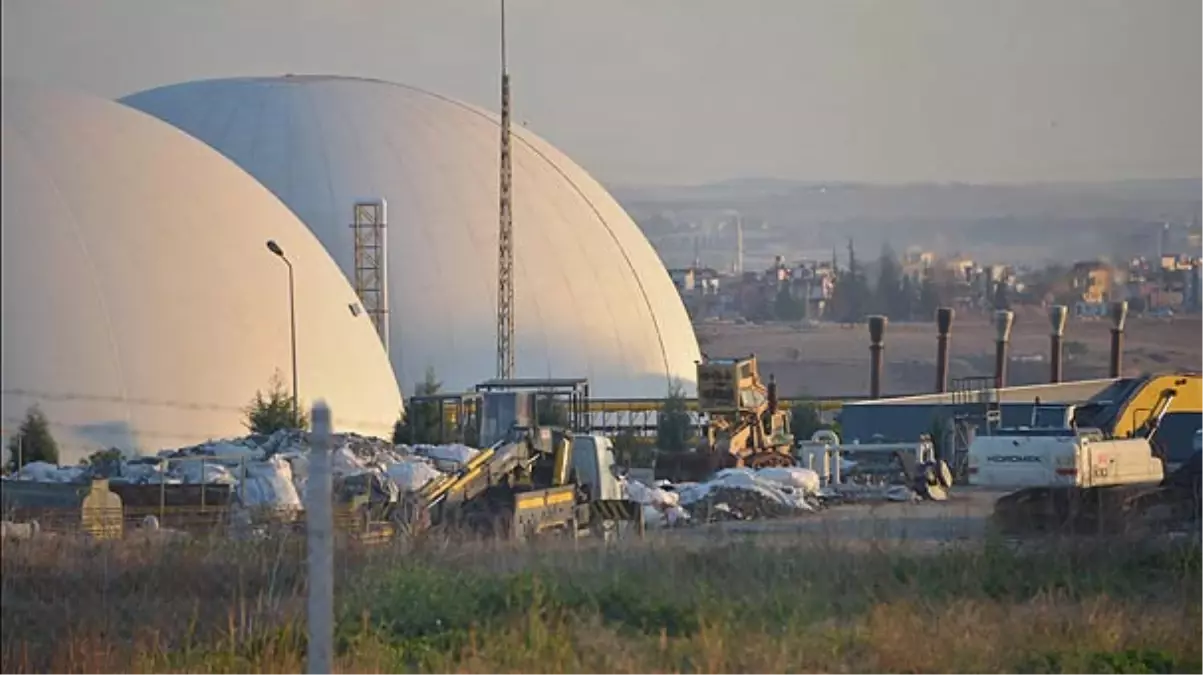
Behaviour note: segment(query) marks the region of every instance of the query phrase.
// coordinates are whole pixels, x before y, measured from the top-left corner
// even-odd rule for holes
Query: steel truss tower
[[[505,2],[501,0],[501,98],[500,200],[499,223],[498,286],[497,313],[497,377],[505,379],[513,377],[515,367],[514,322],[514,255],[511,204],[512,175],[510,137],[510,100],[509,77],[506,61],[505,18]]]
[[[387,286],[386,205],[384,199],[359,201],[354,204],[352,225],[354,245],[354,288],[365,310],[375,327],[387,354],[390,350]]]

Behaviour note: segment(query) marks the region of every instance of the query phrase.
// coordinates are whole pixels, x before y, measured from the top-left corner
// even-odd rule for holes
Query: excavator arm
[[[1165,389],[1161,393],[1153,407],[1149,412],[1147,416],[1133,432],[1133,437],[1149,439],[1153,437],[1177,395],[1177,391],[1173,389]]]

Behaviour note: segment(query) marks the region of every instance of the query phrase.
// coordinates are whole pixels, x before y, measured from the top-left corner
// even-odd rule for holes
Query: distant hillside
[[[628,208],[637,210],[666,208],[795,209],[792,218],[860,219],[913,217],[1052,216],[1072,218],[1093,217],[1132,218],[1188,218],[1199,211],[1203,180],[1187,179],[1101,183],[1072,183],[1013,185],[933,184],[887,185],[799,182],[774,179],[742,179],[698,186],[613,188],[611,192]]]
[[[730,249],[719,224],[734,210],[742,216],[746,231],[756,229],[758,245],[784,251],[841,248],[851,236],[871,254],[886,240],[898,248],[914,245],[949,253],[956,251],[1000,260],[1113,256],[1155,252],[1159,222],[1170,222],[1183,233],[1200,218],[1203,183],[1200,179],[1143,180],[1100,183],[1010,184],[924,184],[886,185],[804,182],[773,179],[742,179],[698,186],[614,187],[612,192],[667,258],[691,255],[695,237],[703,240],[702,248]],[[749,255],[768,255],[767,251],[748,250]]]

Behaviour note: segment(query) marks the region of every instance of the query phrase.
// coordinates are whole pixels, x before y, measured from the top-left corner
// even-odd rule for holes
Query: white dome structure
[[[168,124],[114,102],[7,81],[3,82],[2,341],[3,436],[13,435],[30,405],[37,404],[47,416],[64,462],[110,446],[144,452],[246,433],[243,410],[258,390],[266,390],[277,370],[287,389],[291,384],[288,269],[264,244],[276,240],[295,269],[299,397],[303,406],[324,398],[331,408],[336,429],[388,435],[402,402],[384,350],[367,316],[353,314],[354,290],[311,232],[265,188],[220,154]]]
[[[496,114],[415,88],[374,80],[328,76],[287,76],[201,81],[163,87],[131,95],[122,102],[171,123],[218,149],[275,193],[313,230],[350,279],[354,274],[354,246],[350,224],[356,199],[386,199],[391,358],[401,386],[407,391],[432,367],[446,390],[463,390],[496,374],[496,331],[499,127]],[[633,221],[594,178],[546,142],[519,127],[513,130],[516,377],[588,377],[595,397],[663,397],[673,377],[693,391],[698,347],[688,315],[660,259]]]

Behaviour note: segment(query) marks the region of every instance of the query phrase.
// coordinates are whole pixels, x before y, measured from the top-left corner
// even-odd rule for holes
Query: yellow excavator
[[[703,358],[697,365],[698,410],[707,417],[704,439],[696,450],[676,453],[661,453],[656,457],[655,478],[675,481],[698,481],[721,469],[747,466],[754,468],[778,466],[794,466],[793,437],[790,431],[788,414],[779,408],[775,383],[771,378],[767,385],[761,381],[755,354],[744,358],[726,359]]]
[[[1171,525],[1199,518],[1199,452],[1192,442],[1203,423],[1203,377],[1197,372],[1149,375],[1118,380],[1081,405],[1035,406],[1030,426],[999,430],[975,438],[969,449],[969,482],[973,485],[1018,489],[997,500],[993,519],[1005,532],[1125,530],[1134,525]]]

